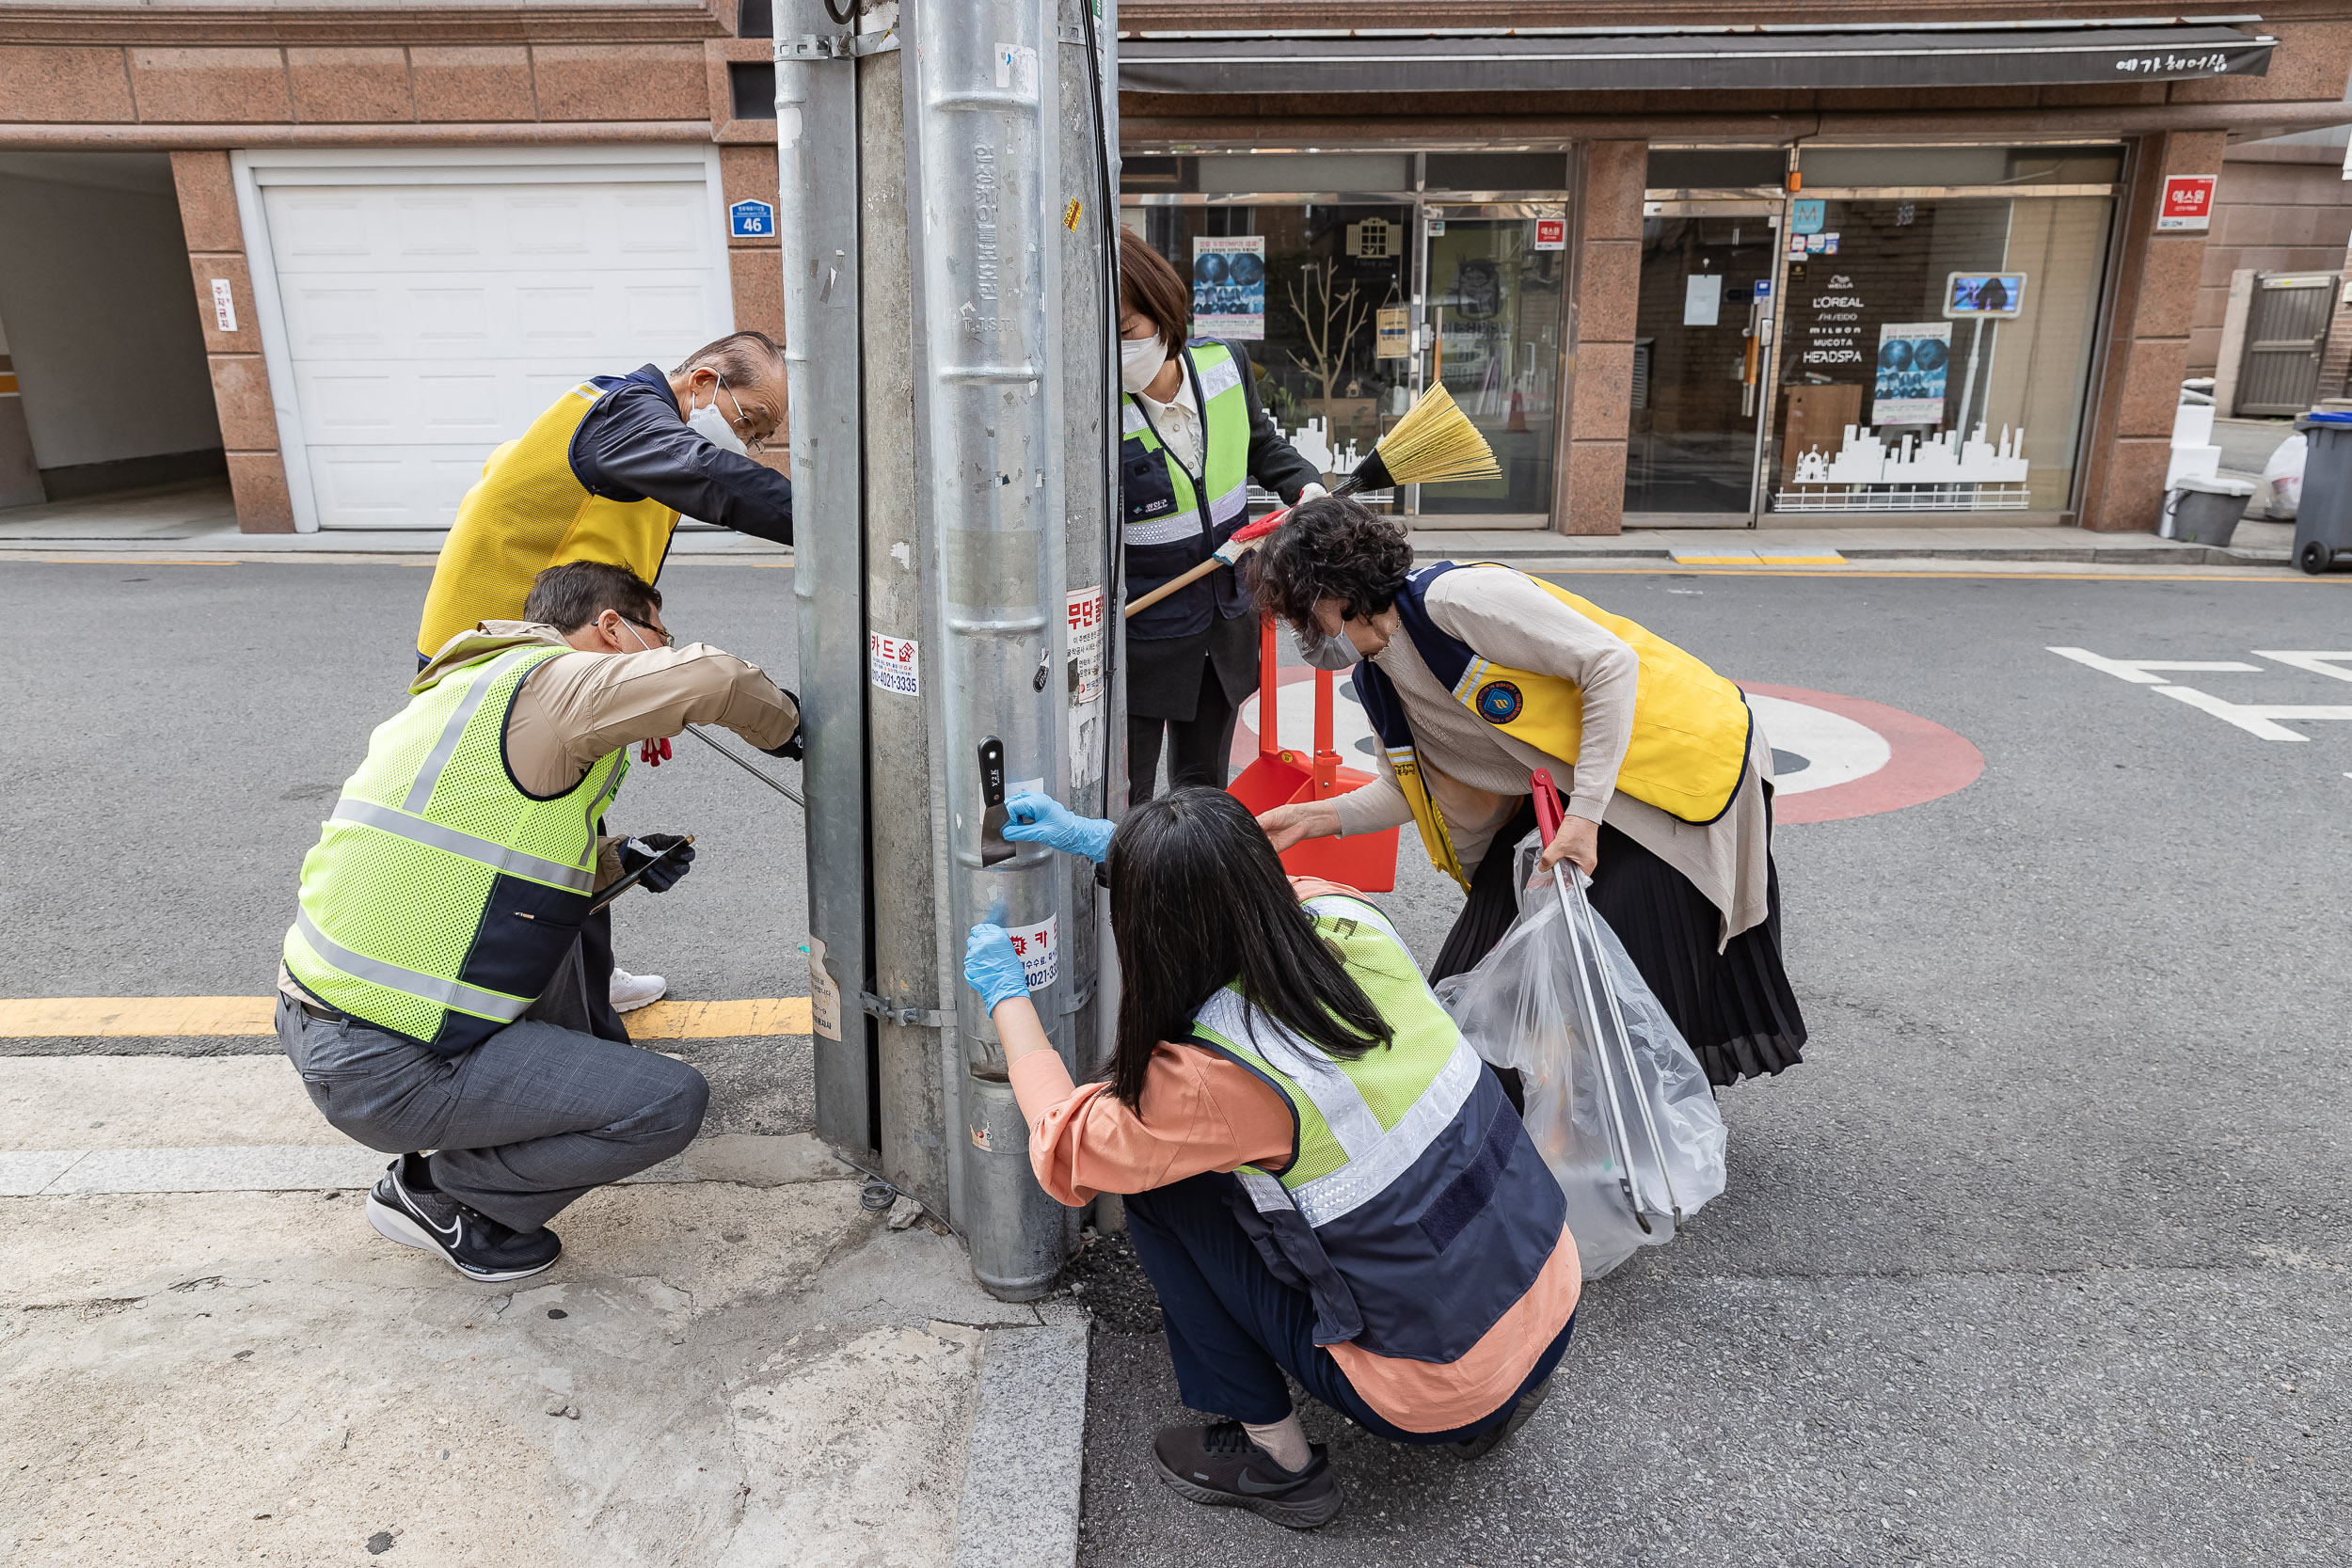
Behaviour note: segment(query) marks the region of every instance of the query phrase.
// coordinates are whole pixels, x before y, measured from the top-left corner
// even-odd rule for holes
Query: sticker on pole
[[[1055,984],[1058,977],[1058,951],[1057,917],[1050,917],[1037,926],[1006,928],[1012,946],[1022,962],[1025,982],[1033,992]]]
[[[1073,707],[1096,703],[1104,694],[1107,621],[1104,590],[1099,585],[1070,593],[1067,596],[1067,642],[1069,702]]]
[[[840,990],[825,967],[826,943],[813,938],[807,945],[809,973],[811,987],[811,1014],[813,1034],[835,1041],[841,1039]]]
[[[869,633],[869,682],[874,688],[902,695],[920,696],[918,643],[914,640]]]

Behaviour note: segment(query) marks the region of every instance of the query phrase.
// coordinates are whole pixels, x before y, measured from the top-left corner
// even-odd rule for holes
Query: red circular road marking
[[[1839,820],[1889,812],[1936,800],[1968,786],[1981,775],[1985,762],[1975,746],[1956,732],[1901,709],[1840,694],[1744,681],[1739,683],[1744,690],[1824,710],[1863,725],[1885,739],[1891,754],[1885,765],[1859,779],[1809,792],[1775,798],[1774,821],[1781,825]]]

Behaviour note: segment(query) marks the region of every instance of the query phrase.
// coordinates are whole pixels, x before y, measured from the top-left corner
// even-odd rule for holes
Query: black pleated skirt
[[[1623,832],[1604,823],[1599,827],[1597,869],[1589,894],[1595,910],[1619,937],[1639,972],[1690,1044],[1712,1085],[1724,1087],[1743,1078],[1777,1073],[1799,1062],[1807,1031],[1781,961],[1778,879],[1768,854],[1768,913],[1765,922],[1740,933],[1718,954],[1721,911],[1686,878]],[[1531,796],[1500,832],[1473,874],[1470,894],[1430,974],[1431,982],[1472,969],[1500,942],[1518,913],[1511,848],[1536,824]]]

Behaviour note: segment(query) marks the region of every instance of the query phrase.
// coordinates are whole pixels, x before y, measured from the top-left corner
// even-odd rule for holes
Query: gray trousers
[[[277,1015],[278,1033],[314,1103],[331,1125],[364,1145],[390,1154],[429,1149],[434,1184],[456,1200],[518,1231],[538,1228],[584,1193],[650,1167],[684,1149],[699,1131],[707,1102],[708,1085],[696,1069],[655,1053],[536,1020],[517,1021],[462,1056],[451,1057],[363,1024],[321,1022],[281,995]]]

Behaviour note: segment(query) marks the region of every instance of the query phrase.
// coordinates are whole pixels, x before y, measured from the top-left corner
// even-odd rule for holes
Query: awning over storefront
[[[2223,74],[2265,74],[2275,39],[2221,24],[2069,25],[2042,23],[1853,31],[1792,28],[1725,30],[1635,30],[1538,36],[1432,32],[1418,36],[1130,37],[1119,43],[1119,85],[1127,91],[1190,94],[1335,92],[1391,93],[1909,88],[2193,80]]]

